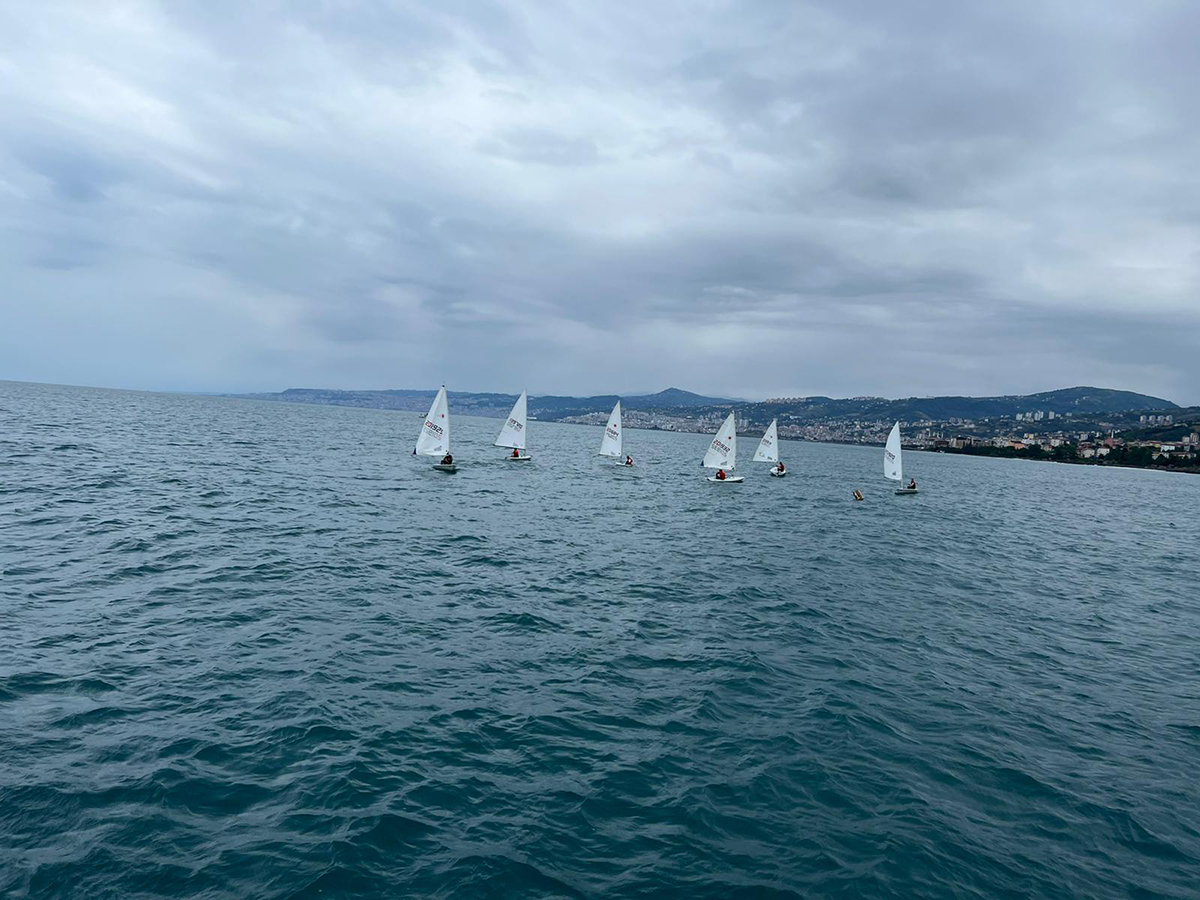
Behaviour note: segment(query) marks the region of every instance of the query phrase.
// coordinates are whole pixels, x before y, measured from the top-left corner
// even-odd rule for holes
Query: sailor
[[[777,470],[781,475],[785,471],[785,467],[781,460],[777,464]]]
[[[453,464],[453,459],[452,454],[448,453],[441,459],[441,465],[449,465]]]
[[[908,487],[909,490],[917,490],[917,484],[915,478],[911,478]]]
[[[723,469],[718,469],[715,477],[719,480],[726,480],[726,474]]]
[[[512,458],[517,459],[515,458],[519,458],[519,450],[516,448],[514,448],[512,454]]]
[[[634,463],[632,457],[629,455],[627,455],[624,465],[628,467],[632,467]]]

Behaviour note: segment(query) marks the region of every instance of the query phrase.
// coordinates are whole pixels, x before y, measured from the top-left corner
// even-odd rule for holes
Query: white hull
[[[457,472],[457,466],[454,464],[436,464],[432,467],[436,470],[447,473],[452,474]]]
[[[781,471],[775,468],[769,470],[770,475],[777,477],[783,477],[787,474],[787,470],[783,470]]]
[[[529,455],[515,456],[510,455],[505,457],[508,461],[529,461],[533,458]]]
[[[710,476],[707,480],[713,483],[740,483],[744,482],[744,476],[728,476],[723,479],[718,478],[715,476]]]

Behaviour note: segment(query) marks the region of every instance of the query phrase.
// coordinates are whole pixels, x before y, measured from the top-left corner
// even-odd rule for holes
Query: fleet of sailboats
[[[777,419],[773,419],[763,436],[753,458],[757,462],[772,462],[776,464],[769,471],[772,476],[781,477],[786,474],[786,467],[781,463],[778,454]]]
[[[737,440],[735,416],[731,411],[716,433],[702,462],[703,467],[717,469],[715,475],[709,477],[708,481],[716,483],[743,483],[744,477],[731,474],[736,465]]]
[[[441,458],[432,468],[447,473],[458,472],[451,453],[451,430],[446,388],[444,384],[438,391],[426,416],[412,454]],[[706,480],[715,483],[743,483],[745,477],[733,474],[737,460],[737,438],[735,414],[730,412],[714,436],[702,461],[702,466],[717,471]],[[512,461],[529,461],[533,457],[527,452],[528,410],[528,393],[523,391],[514,404],[494,443],[513,452],[505,458]],[[917,493],[915,480],[904,486],[900,423],[896,422],[890,432],[884,450],[884,477],[899,484],[894,494],[909,495]],[[616,459],[625,467],[633,467],[632,459],[624,453],[621,404],[618,399],[612,410],[602,436],[599,455]],[[777,419],[773,419],[763,435],[753,457],[754,462],[770,462],[776,464],[769,470],[771,475],[779,477],[786,474],[786,468],[779,458]],[[861,499],[861,494],[855,490],[855,499]]]
[[[495,446],[512,449],[513,453],[505,457],[511,461],[528,461],[533,458],[526,452],[527,412],[527,393],[523,391],[515,403],[507,419],[495,441]]]

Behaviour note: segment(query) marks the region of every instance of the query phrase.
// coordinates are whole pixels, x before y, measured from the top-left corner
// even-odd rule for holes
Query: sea
[[[772,898],[1198,898],[1200,883],[1200,476],[906,451],[918,496],[894,496],[878,448],[781,441],[786,479],[750,461],[756,438],[740,438],[742,485],[711,485],[699,465],[708,436],[627,429],[631,472],[597,456],[602,428],[529,422],[530,464],[508,463],[493,442],[500,420],[453,417],[454,476],[412,455],[421,413],[0,382],[0,898]]]

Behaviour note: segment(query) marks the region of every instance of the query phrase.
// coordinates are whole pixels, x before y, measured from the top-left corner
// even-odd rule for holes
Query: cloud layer
[[[10,4],[0,10],[0,377],[173,389],[432,386],[554,393],[629,392],[673,385],[746,396],[1024,392],[1088,382],[1199,403],[1200,129],[1193,111],[1200,70],[1200,8],[1191,3],[589,3],[173,2]]]

